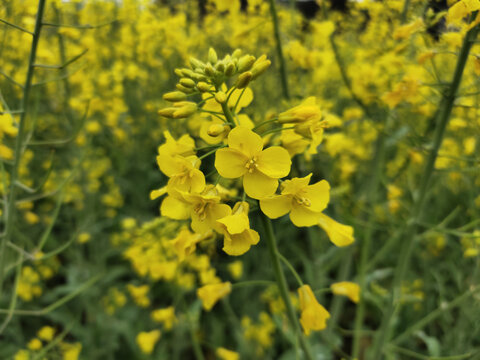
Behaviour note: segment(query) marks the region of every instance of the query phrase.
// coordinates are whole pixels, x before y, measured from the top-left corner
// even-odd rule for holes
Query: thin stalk
[[[0,247],[0,297],[1,299],[4,272],[5,244],[11,240],[13,232],[16,207],[16,197],[18,173],[23,144],[23,139],[25,131],[25,127],[28,104],[34,71],[34,65],[36,57],[38,44],[40,37],[43,16],[46,0],[39,0],[31,47],[25,84],[23,90],[23,95],[20,106],[23,111],[20,116],[18,131],[15,143],[14,154],[14,161],[10,177],[10,188],[6,213],[5,236],[2,240]]]
[[[375,205],[377,201],[381,175],[385,158],[385,152],[386,134],[382,131],[378,136],[375,148],[375,153],[371,168],[372,175],[368,190],[367,197],[370,205]],[[370,256],[370,249],[374,231],[375,216],[369,213],[364,238],[360,244],[359,279],[359,285],[362,292],[366,290],[367,285],[366,280],[367,268]],[[361,296],[357,308],[354,325],[355,333],[353,340],[352,357],[359,358],[360,347],[362,335],[360,330],[362,329],[365,315],[366,300],[364,296]],[[388,119],[387,124],[388,127]]]
[[[276,43],[276,47],[277,55],[279,59],[279,67],[282,87],[283,93],[284,98],[288,100],[290,97],[288,85],[287,72],[286,68],[285,59],[283,53],[282,45],[280,36],[279,25],[278,17],[276,9],[275,0],[269,0],[270,7],[270,11],[274,30],[274,34]]]
[[[222,109],[224,114],[226,118],[228,123],[233,127],[235,127],[236,126],[234,118],[231,111],[230,110],[227,103],[226,102],[222,104],[221,105]]]
[[[444,95],[440,103],[439,108],[433,141],[432,149],[427,158],[426,164],[421,177],[419,195],[414,203],[410,219],[406,225],[404,240],[399,259],[394,275],[393,292],[391,296],[389,305],[382,320],[377,339],[374,343],[373,355],[372,359],[381,359],[382,354],[385,342],[389,340],[389,330],[401,291],[401,285],[407,270],[409,264],[414,242],[417,232],[417,225],[424,211],[426,197],[435,163],[453,107],[454,102],[458,91],[469,54],[474,41],[478,33],[479,26],[477,25],[467,32],[458,58],[451,85]]]
[[[288,318],[291,326],[294,332],[298,337],[306,359],[310,360],[314,359],[308,342],[302,333],[300,327],[295,311],[291,302],[285,277],[281,265],[272,224],[270,219],[262,213],[260,217],[265,230],[265,232],[267,245],[275,274],[277,284],[281,296],[286,308]]]
[[[404,3],[402,11],[401,18],[402,23],[405,23],[407,19],[409,4],[410,6],[410,0],[404,0]]]

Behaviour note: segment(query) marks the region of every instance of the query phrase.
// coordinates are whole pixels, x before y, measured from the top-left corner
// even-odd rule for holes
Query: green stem
[[[269,0],[270,8],[271,15],[273,24],[277,55],[279,59],[279,65],[280,73],[283,95],[286,100],[290,98],[288,85],[287,74],[285,59],[283,53],[282,45],[280,37],[279,24],[278,17],[275,4],[275,0]]]
[[[294,332],[298,337],[302,348],[305,354],[305,359],[312,360],[314,359],[309,345],[302,333],[300,327],[295,311],[291,302],[289,293],[284,273],[283,272],[278,254],[277,246],[272,224],[270,219],[262,213],[260,217],[265,230],[265,232],[267,245],[275,274],[277,284],[281,296],[286,308],[288,318],[291,326]]]
[[[419,194],[413,205],[410,219],[407,224],[403,237],[404,241],[394,275],[393,292],[391,296],[389,305],[382,320],[376,341],[374,343],[373,359],[381,359],[384,346],[389,337],[389,331],[401,291],[401,284],[409,264],[414,242],[417,232],[417,225],[424,210],[426,197],[438,152],[442,142],[445,131],[461,81],[470,50],[480,28],[476,26],[467,32],[460,51],[453,77],[451,84],[441,100],[437,117],[437,123],[434,135],[432,149],[428,156],[424,170],[421,177]]]
[[[277,254],[280,259],[290,271],[292,273],[300,287],[304,285],[304,284],[301,278],[295,269],[289,261],[281,254],[277,251]]]
[[[40,37],[43,16],[46,0],[39,0],[34,30],[29,58],[27,74],[25,84],[23,90],[23,95],[20,106],[23,111],[20,116],[18,131],[15,143],[14,154],[14,161],[10,177],[10,188],[6,213],[5,235],[0,245],[0,297],[1,299],[4,272],[5,244],[11,240],[13,232],[13,228],[16,208],[16,193],[17,189],[16,185],[17,181],[24,136],[27,110],[34,71],[34,65],[36,57],[38,44]]]
[[[228,123],[233,127],[235,127],[235,121],[233,115],[228,106],[227,102],[221,104],[222,109],[224,114],[226,118]]]
[[[404,0],[404,3],[402,11],[401,18],[402,23],[405,23],[407,19],[409,4],[410,6],[410,0]]]

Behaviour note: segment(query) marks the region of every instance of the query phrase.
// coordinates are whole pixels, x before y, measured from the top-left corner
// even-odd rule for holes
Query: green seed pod
[[[253,75],[251,80],[255,80],[256,78],[262,74],[270,67],[271,63],[271,61],[269,60],[264,60],[264,61],[254,65],[254,66],[251,71]]]
[[[159,115],[169,118],[173,118],[173,113],[178,110],[177,109],[173,107],[169,107],[161,109],[158,112]]]
[[[225,75],[230,77],[231,76],[235,75],[236,67],[235,65],[231,60],[227,65],[225,69]]]
[[[215,100],[220,104],[224,104],[226,102],[227,98],[226,94],[222,91],[220,91],[215,94]]]
[[[195,81],[189,78],[183,78],[179,80],[180,84],[188,88],[192,88],[196,85]]]
[[[250,70],[255,62],[255,57],[251,55],[245,55],[238,60],[238,72],[242,73],[246,71]]]
[[[214,49],[210,47],[208,54],[208,61],[212,64],[216,64],[218,60],[217,54],[215,50]]]
[[[238,89],[242,89],[246,87],[247,87],[251,80],[253,76],[252,72],[248,71],[243,73],[238,76],[235,87],[236,86]]]
[[[232,54],[232,58],[237,59],[239,59],[242,53],[242,50],[237,48]]]
[[[199,82],[197,85],[197,89],[201,92],[205,92],[209,91],[212,87],[211,85],[205,82]]]
[[[184,101],[186,98],[186,94],[180,91],[175,91],[167,93],[166,92],[163,96],[163,99],[167,101],[172,102]]]

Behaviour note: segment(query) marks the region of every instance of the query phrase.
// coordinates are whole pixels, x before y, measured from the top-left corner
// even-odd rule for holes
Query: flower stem
[[[5,244],[11,241],[13,232],[16,207],[16,195],[19,166],[24,144],[23,143],[25,132],[26,117],[35,66],[34,67],[37,52],[37,48],[41,32],[44,9],[46,0],[39,0],[38,5],[34,30],[32,34],[32,41],[25,84],[23,88],[23,95],[20,106],[23,111],[20,116],[18,131],[15,143],[14,154],[14,160],[12,170],[10,176],[10,187],[6,212],[5,234],[0,245],[0,296],[1,298],[4,270],[5,248]]]
[[[304,352],[306,359],[310,360],[314,359],[309,345],[307,339],[303,336],[295,311],[291,302],[285,277],[281,265],[272,224],[270,219],[262,213],[260,217],[265,230],[265,232],[267,245],[275,274],[276,280],[279,290],[281,296],[286,308],[287,314],[290,324],[293,329],[295,334],[298,336],[300,344]]]
[[[434,166],[453,107],[454,102],[459,88],[465,67],[470,51],[478,33],[479,26],[477,25],[466,33],[459,55],[451,84],[443,96],[439,106],[432,148],[428,156],[421,178],[418,196],[414,202],[410,218],[407,224],[403,237],[404,241],[394,275],[393,292],[390,297],[390,301],[382,320],[376,341],[374,342],[373,355],[372,359],[381,359],[385,342],[389,340],[389,332],[392,320],[399,301],[402,282],[409,264],[414,242],[417,232],[417,225],[422,215],[425,205],[426,196],[430,185],[430,181],[434,168]]]
[[[269,0],[270,5],[270,9],[273,25],[276,44],[276,49],[279,60],[279,65],[283,95],[286,100],[290,98],[288,86],[287,73],[285,61],[283,53],[282,45],[280,37],[279,24],[278,17],[275,4],[275,0]]]

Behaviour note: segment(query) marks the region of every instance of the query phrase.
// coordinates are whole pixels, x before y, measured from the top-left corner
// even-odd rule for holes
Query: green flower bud
[[[173,114],[177,109],[174,107],[168,107],[166,108],[160,109],[158,112],[159,115],[169,118],[173,118]]]
[[[211,85],[205,82],[199,82],[197,85],[197,89],[202,92],[206,92],[210,90],[212,87]]]
[[[236,59],[239,59],[242,53],[242,50],[241,49],[237,49],[232,53],[232,57]]]
[[[243,88],[247,87],[253,76],[252,72],[248,71],[239,75],[237,79],[236,84],[235,86],[239,89],[243,89]]]
[[[225,72],[225,64],[222,62],[218,62],[215,66],[215,68],[218,72],[223,73]]]
[[[189,94],[195,91],[194,90],[193,88],[188,88],[184,86],[181,84],[176,84],[176,86],[177,90],[178,90],[186,94]]]
[[[199,60],[193,57],[192,56],[189,60],[190,64],[193,69],[201,68],[205,67],[205,64]]]
[[[208,61],[212,64],[216,64],[216,63],[218,60],[217,54],[213,48],[210,48],[208,54]]]
[[[250,70],[253,65],[255,62],[255,57],[251,55],[245,55],[238,60],[238,72],[242,73],[243,72]]]
[[[225,69],[225,75],[230,77],[231,76],[235,75],[236,67],[235,65],[231,60],[227,65]]]
[[[270,66],[271,65],[271,61],[269,60],[265,60],[261,62],[254,65],[251,71],[253,75],[252,78],[252,80],[254,80],[259,76],[265,72]]]
[[[213,77],[215,75],[215,71],[211,64],[207,64],[205,67],[205,74],[209,77]]]
[[[187,78],[183,78],[179,80],[180,84],[188,88],[192,88],[197,84],[191,79]]]
[[[173,118],[177,119],[180,118],[185,118],[193,114],[197,111],[197,107],[196,103],[190,102],[185,101],[185,102],[175,104],[175,106],[180,105],[173,113]]]
[[[215,100],[220,104],[224,104],[226,102],[227,98],[226,94],[222,91],[220,91],[215,94]]]

